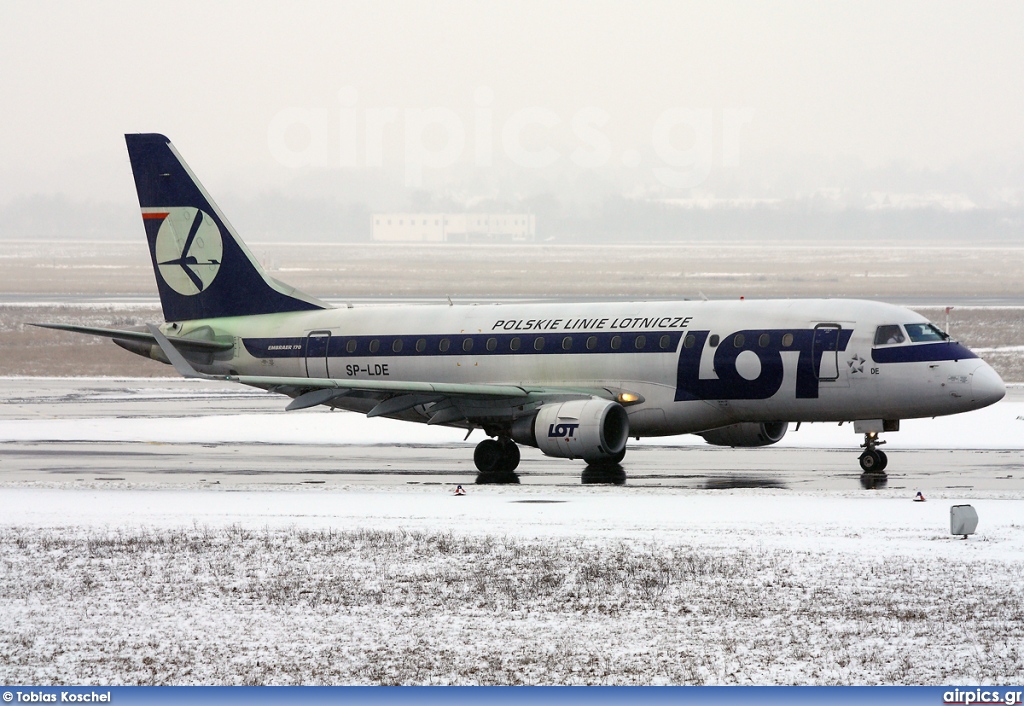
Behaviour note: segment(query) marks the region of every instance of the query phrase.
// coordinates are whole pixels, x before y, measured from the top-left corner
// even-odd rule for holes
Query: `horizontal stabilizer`
[[[152,344],[157,345],[158,341],[152,334],[144,332],[59,324],[37,323],[30,323],[29,325],[44,328],[78,333],[103,337],[120,340]],[[182,348],[207,352],[216,352],[229,351],[234,347],[232,343],[183,338],[168,339],[177,348]]]
[[[160,332],[159,328],[152,324],[147,324],[147,327],[161,349],[177,372],[185,378],[217,379],[213,376],[197,372],[192,366],[174,346],[166,336]]]

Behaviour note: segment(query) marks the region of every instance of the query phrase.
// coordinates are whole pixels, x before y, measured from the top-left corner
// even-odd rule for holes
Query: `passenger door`
[[[326,331],[310,332],[307,337],[306,346],[306,365],[307,377],[314,378],[329,378],[328,361],[328,351],[331,334]]]
[[[820,382],[836,381],[839,377],[838,354],[841,325],[833,323],[820,323],[815,326],[812,349],[812,361],[818,361],[817,376]]]

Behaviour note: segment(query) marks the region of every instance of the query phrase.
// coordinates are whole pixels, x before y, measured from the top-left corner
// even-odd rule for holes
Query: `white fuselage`
[[[306,378],[335,378],[599,388],[635,393],[643,401],[628,407],[630,435],[643,436],[693,433],[739,422],[889,420],[952,414],[986,406],[1004,396],[1003,382],[989,366],[963,346],[946,341],[875,343],[878,326],[925,323],[922,316],[898,306],[859,300],[766,300],[762,301],[697,301],[472,305],[374,306],[191,321],[175,333],[185,336],[207,325],[218,339],[235,339],[233,357],[198,368],[211,373]],[[356,396],[337,399],[333,405],[366,413],[377,401]],[[394,416],[413,421],[428,420],[415,408]]]

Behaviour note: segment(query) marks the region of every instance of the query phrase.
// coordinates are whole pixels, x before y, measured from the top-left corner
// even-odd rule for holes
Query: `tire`
[[[865,473],[873,473],[880,472],[882,467],[882,459],[879,451],[866,451],[859,457],[860,466]]]
[[[880,459],[879,467],[875,470],[878,472],[881,472],[885,470],[887,466],[888,460],[887,456],[884,452],[880,451],[876,451]]]
[[[521,459],[521,453],[516,443],[510,439],[503,439],[499,442],[502,447],[503,460],[499,471],[506,473],[511,473],[515,471],[519,464]]]
[[[478,470],[482,474],[493,474],[499,472],[502,468],[505,455],[501,442],[493,439],[486,439],[477,445],[474,452],[474,462]]]

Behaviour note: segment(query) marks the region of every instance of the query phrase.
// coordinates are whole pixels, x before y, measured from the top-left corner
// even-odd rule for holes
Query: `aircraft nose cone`
[[[1005,396],[1005,385],[1001,378],[989,365],[985,364],[975,370],[971,378],[971,388],[974,401],[981,406],[987,406],[999,401]]]

